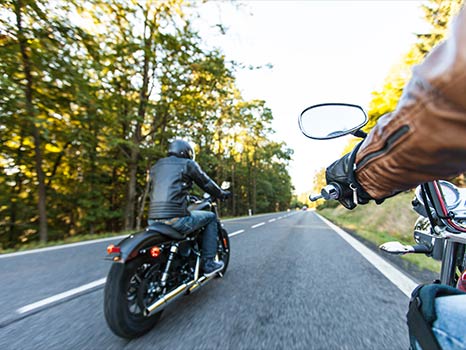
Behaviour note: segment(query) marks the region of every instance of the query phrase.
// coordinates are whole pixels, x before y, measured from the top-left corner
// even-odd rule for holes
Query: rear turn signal
[[[120,247],[113,245],[115,244],[110,244],[107,248],[107,253],[109,254],[116,253],[120,253]]]
[[[161,251],[161,249],[157,246],[155,246],[150,249],[150,254],[152,258],[156,258],[160,255]]]

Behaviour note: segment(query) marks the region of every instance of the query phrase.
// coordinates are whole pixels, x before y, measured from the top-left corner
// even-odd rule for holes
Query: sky
[[[415,40],[415,34],[427,30],[420,4],[426,2],[411,0],[372,1],[250,0],[241,2],[213,1],[201,5],[201,18],[199,26],[201,35],[208,44],[219,48],[225,53],[227,60],[233,60],[255,66],[271,64],[274,68],[257,70],[243,70],[236,72],[237,85],[245,99],[263,99],[275,115],[272,127],[276,132],[274,139],[284,142],[295,152],[289,170],[297,194],[312,190],[314,174],[340,157],[344,147],[352,136],[347,136],[341,139],[321,141],[311,140],[302,135],[298,126],[298,117],[302,110],[314,104],[329,102],[342,102],[359,104],[367,111],[372,91],[380,90],[391,67],[400,61]],[[226,29],[226,35],[221,35],[215,28],[216,23],[222,23]]]

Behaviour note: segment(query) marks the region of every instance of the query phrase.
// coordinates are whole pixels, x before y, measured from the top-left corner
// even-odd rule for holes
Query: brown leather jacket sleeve
[[[356,157],[356,176],[361,185],[373,198],[381,199],[416,186],[421,183],[436,179],[451,177],[466,171],[466,7],[464,6],[450,28],[450,36],[430,52],[422,63],[414,67],[412,78],[405,88],[395,111],[382,116],[364,141]]]

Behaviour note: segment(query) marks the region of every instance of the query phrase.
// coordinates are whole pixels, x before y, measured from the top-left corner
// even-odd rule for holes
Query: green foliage
[[[270,140],[272,113],[263,100],[244,101],[235,85],[235,65],[228,62],[220,51],[207,49],[201,38],[191,27],[183,8],[192,5],[181,0],[153,1],[144,2],[109,0],[94,0],[57,2],[9,0],[0,10],[0,168],[0,244],[4,249],[39,239],[40,226],[45,239],[65,239],[73,236],[130,229],[143,224],[147,191],[147,171],[154,162],[165,155],[168,143],[174,137],[183,137],[197,144],[198,162],[213,179],[231,181],[234,198],[222,206],[222,211],[229,215],[287,209],[291,198],[292,185],[287,169],[292,153],[284,144]]]

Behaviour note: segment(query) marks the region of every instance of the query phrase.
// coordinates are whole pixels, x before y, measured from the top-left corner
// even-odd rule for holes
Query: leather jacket
[[[414,187],[421,183],[437,179],[452,177],[466,171],[466,9],[464,5],[450,28],[450,37],[431,51],[421,64],[414,67],[413,76],[405,88],[395,111],[382,116],[362,144],[356,156],[356,179],[373,198],[381,199]]]
[[[221,198],[224,193],[219,186],[205,174],[197,163],[190,159],[173,156],[160,159],[151,169],[150,172],[151,185],[150,200],[149,219],[162,219],[186,216],[190,215],[188,209],[188,195],[194,183],[214,197]]]

